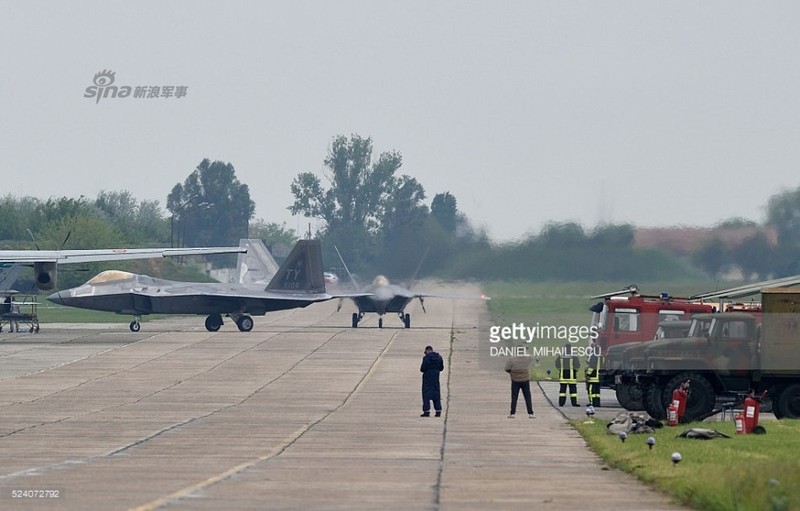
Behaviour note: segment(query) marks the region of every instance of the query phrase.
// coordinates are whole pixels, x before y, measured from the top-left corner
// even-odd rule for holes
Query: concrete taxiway
[[[617,509],[630,506],[651,509],[680,508],[627,475],[607,468],[534,384],[535,419],[508,419],[508,374],[480,367],[478,356],[481,321],[488,321],[485,302],[432,300],[426,301],[427,314],[412,304],[413,327],[405,330],[397,317],[386,317],[380,330],[375,317],[367,317],[358,329],[349,328],[352,306],[346,303],[338,313],[335,301],[256,318],[254,331],[242,334],[229,322],[218,333],[205,332],[201,318],[175,318],[143,323],[141,332],[129,333],[124,316],[118,325],[43,325],[40,334],[1,334],[0,347],[0,509],[186,509],[444,509]],[[420,418],[420,365],[423,348],[430,343],[445,359],[446,369],[441,378],[445,412],[441,418]],[[462,288],[443,291],[478,294],[477,288]]]

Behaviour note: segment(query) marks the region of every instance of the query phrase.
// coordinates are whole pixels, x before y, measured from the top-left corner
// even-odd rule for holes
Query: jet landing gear
[[[252,330],[254,325],[254,322],[251,316],[244,314],[230,314],[230,316],[234,321],[241,332],[248,332]],[[207,317],[205,321],[205,327],[208,331],[213,332],[219,331],[223,323],[222,315],[218,314],[212,314]]]
[[[129,329],[133,332],[139,332],[141,327],[140,324],[141,317],[140,315],[136,315],[135,317],[134,315],[134,319],[129,325]]]
[[[254,323],[253,319],[248,315],[231,314],[230,316],[235,322],[239,330],[243,332],[248,332],[252,330]]]
[[[359,323],[363,318],[364,317],[364,313],[358,312],[359,313],[354,312],[352,315],[352,328],[357,328]]]
[[[411,318],[410,314],[401,312],[397,314],[403,323],[405,328],[410,328],[411,324]],[[359,323],[364,318],[364,313],[355,313],[355,311],[352,315],[352,328],[357,328]],[[378,328],[383,328],[383,315],[379,315],[378,322]]]
[[[207,317],[205,321],[205,327],[208,331],[213,332],[218,331],[221,327],[223,323],[222,316],[219,314],[212,314]]]
[[[407,313],[399,312],[398,315],[399,317],[403,323],[405,328],[410,328],[411,324],[411,317],[409,313]]]
[[[363,318],[365,314],[362,312],[355,313],[355,311],[352,315],[352,328],[357,328],[359,323]],[[378,328],[383,328],[383,316],[379,314],[378,324]]]

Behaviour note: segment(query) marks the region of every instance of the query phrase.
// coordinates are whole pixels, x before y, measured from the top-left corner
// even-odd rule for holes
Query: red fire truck
[[[730,303],[735,300],[758,293],[761,289],[791,286],[800,284],[800,276],[794,275],[691,296],[687,298],[670,296],[667,292],[652,296],[639,294],[638,287],[634,285],[612,292],[593,296],[592,299],[604,299],[590,307],[593,314],[592,323],[598,333],[597,342],[602,349],[604,361],[600,376],[601,386],[615,389],[618,401],[627,410],[643,410],[641,386],[634,381],[631,360],[639,358],[645,342],[658,338],[686,337],[679,334],[682,328],[667,328],[671,320],[676,327],[683,327],[686,323],[680,320],[689,320],[694,314],[716,312],[746,312],[752,314],[760,324],[761,306],[760,302],[740,303]],[[713,300],[719,301],[715,306]]]
[[[666,293],[655,295],[647,295],[639,294],[638,286],[632,285],[617,291],[594,296],[591,299],[604,299],[590,307],[592,314],[592,324],[596,329],[598,335],[596,341],[602,350],[604,357],[604,363],[600,373],[601,386],[616,389],[618,402],[628,410],[642,410],[641,395],[635,383],[620,377],[625,370],[621,356],[627,348],[655,338],[660,324],[676,321],[690,320],[693,314],[714,312],[716,307],[691,298],[673,297]]]

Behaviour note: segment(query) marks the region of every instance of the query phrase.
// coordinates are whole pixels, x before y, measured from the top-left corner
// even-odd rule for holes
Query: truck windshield
[[[606,328],[608,316],[608,309],[607,305],[603,305],[602,312],[592,312],[591,326],[596,328],[597,331],[604,331]]]
[[[614,332],[637,332],[639,329],[639,312],[637,309],[619,308],[614,310]]]
[[[710,330],[710,326],[713,320],[703,320],[693,319],[690,328],[688,336],[693,338],[700,337],[707,337]]]

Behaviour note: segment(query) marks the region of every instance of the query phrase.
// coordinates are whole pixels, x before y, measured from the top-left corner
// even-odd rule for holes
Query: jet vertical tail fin
[[[321,245],[319,240],[299,240],[266,288],[267,291],[285,291],[312,293],[326,293],[323,271]]]
[[[247,254],[239,253],[237,261],[237,274],[238,283],[243,284],[261,284],[266,285],[270,280],[278,271],[279,267],[277,263],[265,246],[262,240],[258,239],[240,239],[240,247],[247,249]]]

